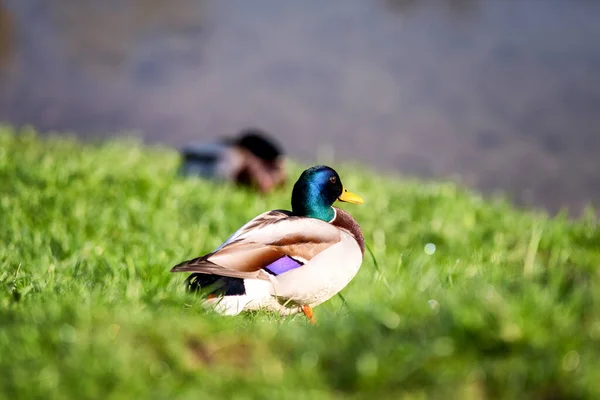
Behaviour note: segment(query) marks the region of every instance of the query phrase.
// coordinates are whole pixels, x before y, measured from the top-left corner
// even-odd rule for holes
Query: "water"
[[[600,204],[600,2],[593,0],[364,0],[283,2],[276,0],[243,1],[159,0],[0,0],[0,120],[20,124],[31,123],[43,131],[73,131],[86,138],[134,131],[148,141],[178,146],[192,139],[209,139],[255,125],[274,133],[292,156],[309,161],[333,151],[337,160],[357,160],[379,168],[422,177],[454,179],[487,192],[507,191],[518,204],[547,207],[552,212],[566,206],[575,215],[588,203]]]

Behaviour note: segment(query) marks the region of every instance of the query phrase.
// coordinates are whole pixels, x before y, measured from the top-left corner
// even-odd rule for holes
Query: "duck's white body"
[[[340,242],[323,251],[301,267],[277,276],[271,276],[269,281],[258,279],[244,279],[246,294],[209,299],[207,303],[214,307],[218,312],[228,315],[236,315],[243,311],[264,309],[286,315],[297,313],[301,311],[299,305],[308,305],[314,307],[328,300],[343,289],[354,277],[359,271],[362,261],[362,252],[356,240],[348,233],[342,231]]]
[[[287,315],[300,312],[302,306],[314,307],[326,301],[339,292],[354,278],[361,266],[364,250],[362,232],[350,215],[341,209],[335,209],[335,217],[330,223],[314,218],[296,217],[285,211],[271,211],[258,216],[242,227],[214,252],[203,257],[186,262],[174,267],[172,271],[185,271],[216,275],[243,280],[243,292],[210,298],[206,303],[222,314],[235,315],[243,311],[264,309]],[[293,268],[280,273],[272,273],[269,269],[273,262],[286,256],[298,263]]]

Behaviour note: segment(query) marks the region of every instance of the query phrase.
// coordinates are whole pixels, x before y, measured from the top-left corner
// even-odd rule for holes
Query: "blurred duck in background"
[[[238,184],[258,188],[261,192],[266,193],[285,183],[287,177],[285,169],[285,163],[283,151],[265,132],[259,129],[252,128],[244,130],[235,138],[227,138],[214,142],[191,142],[181,150],[182,162],[179,172],[184,176],[195,176],[209,179],[230,181]]]

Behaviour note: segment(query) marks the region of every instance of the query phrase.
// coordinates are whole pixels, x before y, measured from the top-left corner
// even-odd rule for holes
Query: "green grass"
[[[335,165],[346,187],[366,198],[363,206],[344,206],[360,223],[373,256],[367,252],[360,273],[341,294],[315,310],[319,325],[311,327],[302,316],[283,318],[263,313],[226,318],[201,309],[202,298],[186,293],[182,284],[186,274],[171,274],[168,269],[177,262],[211,251],[247,220],[268,209],[289,207],[290,186],[266,198],[242,189],[175,177],[178,155],[171,149],[145,147],[136,142],[119,140],[87,145],[72,139],[41,139],[31,132],[16,133],[8,127],[0,127],[0,398],[210,399],[449,398],[475,399],[492,398],[521,399],[600,398],[600,233],[594,212],[579,220],[517,210],[501,199],[488,200],[450,183],[427,183],[383,176],[357,166]],[[292,182],[302,169],[296,165],[291,170]],[[424,251],[428,243],[436,244],[435,253]]]

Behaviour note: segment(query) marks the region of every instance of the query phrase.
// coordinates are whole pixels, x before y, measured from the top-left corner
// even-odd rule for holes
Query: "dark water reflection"
[[[191,139],[214,137],[250,125],[263,127],[277,135],[292,155],[309,161],[335,147],[336,158],[357,160],[412,175],[458,179],[486,191],[507,190],[518,203],[542,205],[553,211],[564,205],[577,213],[588,201],[600,206],[600,2],[587,0],[367,0],[282,2],[275,0],[248,1],[155,0],[0,0],[0,120],[34,124],[42,130],[70,130],[89,138],[127,130],[138,130],[147,140],[179,145]]]

